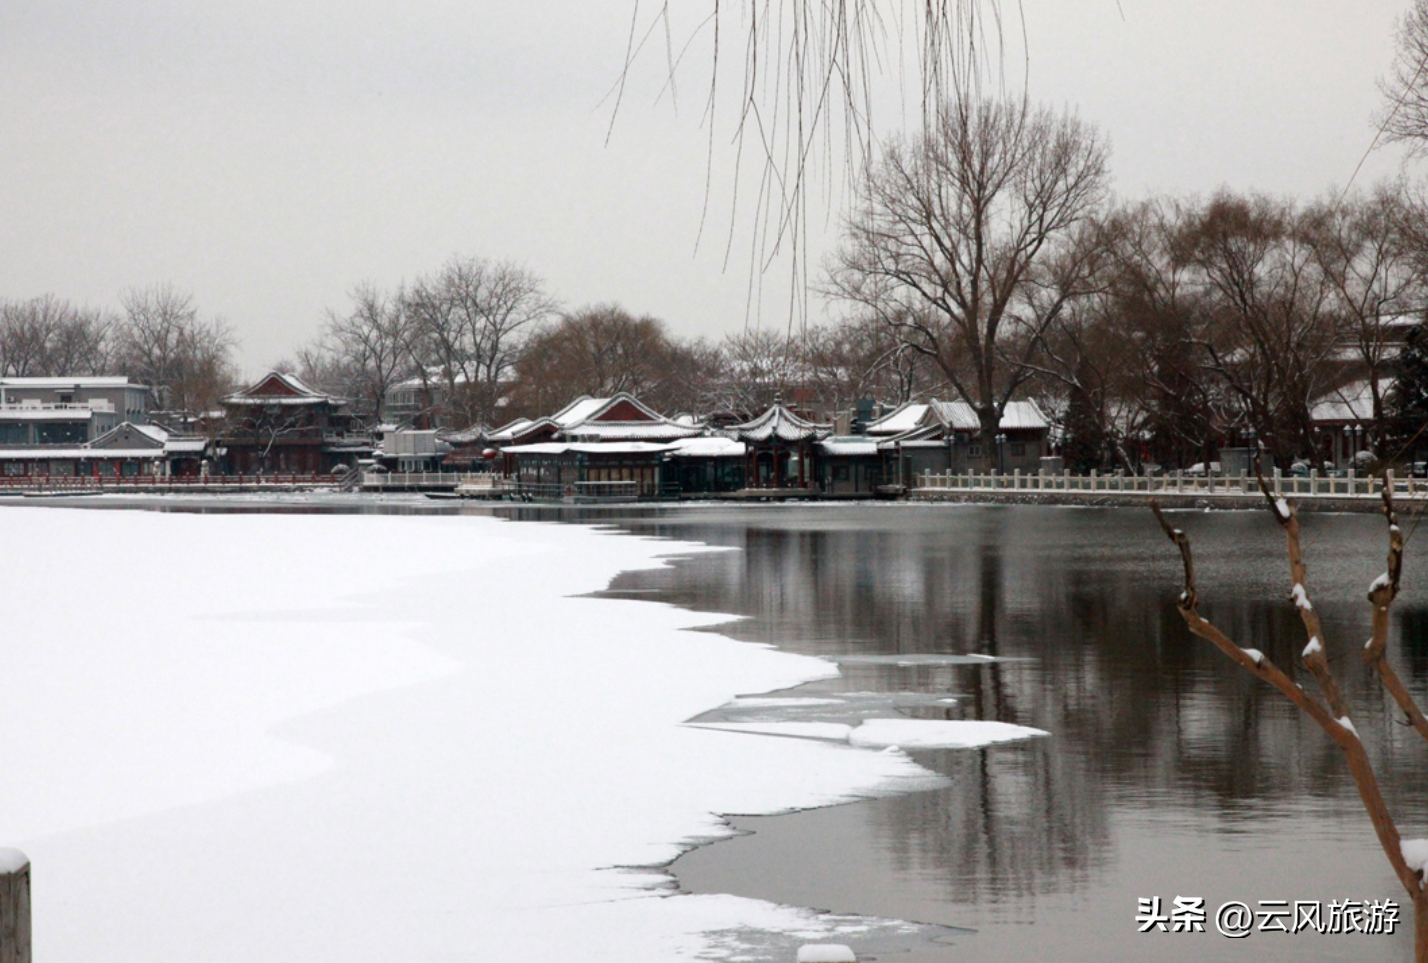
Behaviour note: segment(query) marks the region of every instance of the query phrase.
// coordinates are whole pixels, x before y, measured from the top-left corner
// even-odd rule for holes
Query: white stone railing
[[[1190,475],[1179,471],[1157,476],[1052,474],[1048,473],[974,474],[935,473],[928,471],[914,476],[914,490],[932,492],[1018,491],[1081,494],[1114,494],[1137,495],[1175,494],[1217,496],[1257,495],[1261,492],[1258,478],[1244,473],[1238,476],[1212,475]],[[1342,477],[1322,476],[1316,473],[1306,477],[1279,475],[1266,479],[1266,484],[1278,494],[1299,497],[1377,498],[1385,483],[1392,484],[1395,497],[1414,499],[1428,497],[1428,480],[1410,477],[1398,479],[1390,471],[1382,477],[1357,475],[1351,471]]]
[[[363,473],[361,487],[365,490],[410,490],[433,489],[454,489],[462,476],[455,473],[429,472],[378,472],[368,471]]]

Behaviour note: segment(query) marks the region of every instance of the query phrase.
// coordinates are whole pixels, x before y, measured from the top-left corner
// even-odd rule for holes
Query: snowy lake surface
[[[1290,706],[1187,633],[1174,608],[1179,562],[1147,512],[960,506],[735,506],[602,510],[501,509],[496,512],[417,499],[137,500],[158,512],[3,507],[0,528],[23,561],[6,567],[8,645],[0,647],[0,845],[23,848],[34,864],[37,945],[46,961],[189,959],[249,961],[793,959],[800,942],[850,944],[867,960],[1408,960],[1411,938],[1356,935],[1137,934],[1137,898],[1308,901],[1401,899],[1336,749]],[[1383,569],[1383,522],[1366,515],[1304,518],[1310,588],[1330,650],[1405,836],[1428,835],[1424,748],[1389,713],[1351,655],[1368,635],[1367,583]],[[1177,514],[1196,544],[1203,613],[1286,668],[1306,643],[1288,594],[1282,535],[1266,513]],[[1411,540],[1389,653],[1420,699],[1428,698],[1428,537]],[[966,748],[964,720],[999,724],[984,748]]]

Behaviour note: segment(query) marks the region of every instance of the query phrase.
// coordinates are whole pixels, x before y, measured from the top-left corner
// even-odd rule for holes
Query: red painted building
[[[356,459],[373,451],[369,438],[354,431],[346,400],[312,389],[293,375],[271,371],[251,387],[222,399],[226,419],[218,445],[229,471],[236,474],[328,473],[340,465],[354,466]]]

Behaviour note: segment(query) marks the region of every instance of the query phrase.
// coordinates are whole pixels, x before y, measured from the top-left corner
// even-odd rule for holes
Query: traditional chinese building
[[[627,393],[605,398],[581,397],[550,417],[513,423],[488,436],[491,443],[501,447],[505,473],[528,491],[542,497],[593,496],[609,493],[623,496],[652,497],[679,490],[672,474],[665,469],[673,443],[702,434],[701,426],[664,417]]]
[[[1049,420],[1034,401],[1009,401],[1004,409],[993,445],[986,446],[976,412],[966,401],[906,404],[867,426],[868,437],[876,439],[883,458],[885,483],[910,485],[912,477],[923,472],[986,473],[1036,472],[1040,469],[1041,458],[1048,454]]]
[[[372,454],[372,445],[367,435],[354,430],[345,400],[310,388],[294,375],[271,371],[255,384],[222,400],[226,418],[219,443],[230,472],[241,474],[300,473],[329,473],[339,465],[354,466],[358,457]]]
[[[806,420],[779,402],[751,421],[729,427],[725,434],[746,446],[744,461],[744,484],[748,489],[807,489],[814,486],[815,478],[812,464],[816,444],[831,435],[832,426]]]

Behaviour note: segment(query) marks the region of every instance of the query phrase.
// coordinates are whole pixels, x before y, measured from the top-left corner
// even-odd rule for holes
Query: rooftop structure
[[[153,394],[148,386],[132,382],[126,376],[104,376],[99,377],[20,377],[0,378],[0,408],[25,407],[61,410],[68,407],[85,408],[115,415],[113,419],[100,419],[100,433],[123,421],[139,424],[147,422]]]
[[[581,397],[551,416],[523,423],[514,422],[492,434],[490,440],[497,443],[527,444],[542,441],[591,442],[610,441],[632,441],[661,442],[693,437],[702,433],[701,425],[665,418],[627,392],[604,398]]]
[[[781,403],[776,403],[752,421],[732,426],[726,430],[730,436],[742,441],[756,443],[781,442],[792,443],[825,438],[832,434],[832,425],[809,421],[799,416]]]

